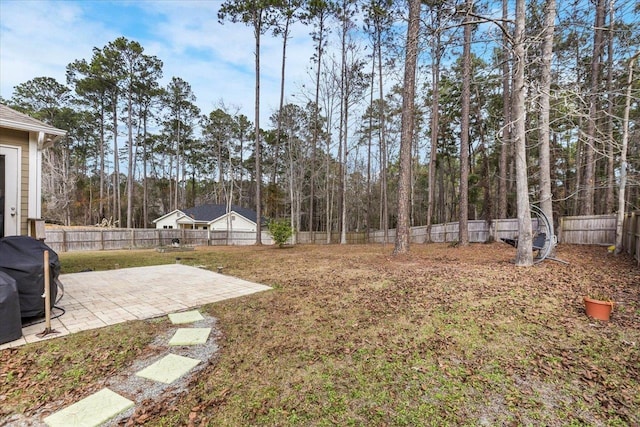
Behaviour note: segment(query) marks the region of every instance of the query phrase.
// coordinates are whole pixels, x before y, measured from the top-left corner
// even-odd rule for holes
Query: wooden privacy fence
[[[590,244],[611,245],[615,244],[616,234],[617,217],[614,213],[610,215],[584,216],[564,217],[560,219],[559,241],[563,243],[574,244]],[[640,266],[640,211],[635,211],[625,214],[622,235],[623,251],[634,257]]]
[[[256,242],[256,232],[236,231],[211,231],[210,234],[209,245],[215,246],[238,245],[254,245]],[[270,245],[274,243],[268,232],[263,231],[261,234],[261,239],[263,244]]]
[[[302,244],[338,244],[341,240],[341,232],[333,232],[331,233],[329,242],[327,242],[327,233],[325,232],[317,231],[313,233],[309,232],[300,232],[296,233],[296,242]],[[367,237],[365,232],[348,232],[346,235],[347,244],[367,244]]]
[[[486,242],[491,234],[496,238],[513,238],[517,232],[517,219],[494,220],[490,228],[484,220],[469,220],[469,236],[470,242]],[[453,242],[458,240],[458,222],[449,223],[433,225],[431,231],[431,242]],[[347,244],[385,243],[384,230],[367,231],[346,233]],[[297,243],[327,244],[327,232],[315,232],[312,239],[310,232],[297,232]],[[416,243],[422,243],[426,241],[426,226],[411,227],[411,242]],[[331,233],[330,243],[339,243],[341,236],[339,232]],[[395,241],[396,229],[389,229],[387,243]]]
[[[47,229],[45,243],[56,252],[102,250],[169,247],[174,239],[179,239],[181,245],[192,246],[223,245],[248,245],[255,244],[255,232],[193,230],[189,229],[129,229],[107,228],[85,228],[72,230],[58,229]],[[272,244],[272,238],[264,231],[262,235],[263,244]]]
[[[192,245],[207,245],[208,239],[207,230],[171,229],[135,229],[103,228],[85,228],[76,230],[54,229],[46,229],[46,244],[56,251],[63,252],[70,251],[124,249],[137,248],[148,248],[164,246],[170,246],[173,240],[177,238],[182,243]]]
[[[593,216],[578,216],[564,217],[560,218],[560,226],[558,231],[559,239],[562,243],[575,244],[597,244],[610,245],[615,244],[616,224],[616,215],[597,215]]]
[[[188,229],[129,229],[107,228],[84,228],[80,229],[46,229],[46,244],[58,252],[72,251],[147,248],[170,246],[173,239],[179,238],[181,245],[199,246],[214,245],[255,245],[255,232],[194,230]],[[616,215],[590,216],[561,217],[556,231],[559,243],[582,244],[611,245],[615,243]],[[469,228],[469,241],[475,243],[516,237],[518,233],[518,219],[498,219],[490,222],[482,220],[470,220],[468,224]],[[623,245],[625,252],[633,256],[640,262],[640,211],[634,211],[625,216],[623,231]],[[431,242],[454,242],[458,240],[458,222],[432,225],[430,236]],[[350,232],[346,234],[348,244],[385,243],[384,232],[379,230],[367,232]],[[327,244],[327,232],[297,232],[296,237],[297,243],[310,244]],[[427,226],[411,227],[411,242],[422,243],[427,240]],[[395,242],[396,229],[389,229],[387,243]],[[271,236],[266,232],[262,232],[262,243],[273,244]],[[330,235],[330,243],[340,243],[340,233],[336,232]]]

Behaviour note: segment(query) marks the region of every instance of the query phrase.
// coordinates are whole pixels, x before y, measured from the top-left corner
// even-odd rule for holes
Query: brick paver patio
[[[35,336],[45,329],[45,322],[23,328],[23,337],[18,340],[0,345],[0,349],[19,346],[28,343],[62,336],[84,330],[98,328],[131,320],[152,318],[226,299],[250,294],[270,289],[270,287],[217,273],[204,269],[178,264],[163,265],[61,275],[60,280],[64,286],[64,296],[57,305],[66,310],[65,314],[51,322],[52,329],[58,332],[42,338]],[[60,312],[54,309],[53,315]]]

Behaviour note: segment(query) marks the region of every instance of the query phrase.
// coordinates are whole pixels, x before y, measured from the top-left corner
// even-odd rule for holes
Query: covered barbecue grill
[[[43,242],[27,236],[10,236],[0,239],[0,271],[11,277],[15,282],[17,288],[21,318],[30,318],[41,317],[45,315],[45,304],[43,296],[44,288],[44,251],[49,250],[49,258],[51,309],[55,302],[58,291],[57,280],[60,273],[61,265],[57,254]],[[4,322],[5,318],[0,318],[0,322]]]
[[[0,344],[16,340],[22,336],[22,329],[19,298],[16,282],[13,278],[0,270]]]

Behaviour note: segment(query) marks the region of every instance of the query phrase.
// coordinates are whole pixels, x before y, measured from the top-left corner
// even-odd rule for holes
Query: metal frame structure
[[[533,251],[538,251],[533,261],[536,264],[548,259],[567,264],[567,262],[554,258],[550,256],[557,242],[557,236],[555,235],[553,225],[550,220],[545,214],[540,207],[531,204],[530,211],[532,226],[532,232],[533,238],[532,245]],[[517,248],[518,242],[518,237],[512,239],[508,238],[502,238],[501,240]]]
[[[553,226],[544,212],[537,206],[531,205],[530,210],[532,219],[533,233],[533,250],[538,252],[534,260],[534,264],[541,262],[545,259],[548,258],[557,242],[557,238],[555,235]],[[534,219],[536,224],[533,225]]]

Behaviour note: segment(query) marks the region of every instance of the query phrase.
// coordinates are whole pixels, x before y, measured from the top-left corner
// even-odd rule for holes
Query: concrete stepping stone
[[[206,343],[211,331],[211,328],[179,328],[170,340],[168,344],[172,346],[187,345],[193,345],[204,344]]]
[[[134,402],[121,396],[107,388],[105,388],[45,418],[44,421],[49,427],[94,427],[100,425],[119,414],[134,406]]]
[[[170,321],[174,324],[179,324],[192,323],[204,319],[200,312],[196,310],[191,310],[193,311],[188,311],[168,314]]]
[[[159,360],[146,368],[136,373],[137,376],[164,383],[169,384],[176,380],[200,363],[201,361],[199,360],[172,354],[168,354],[168,355]]]

